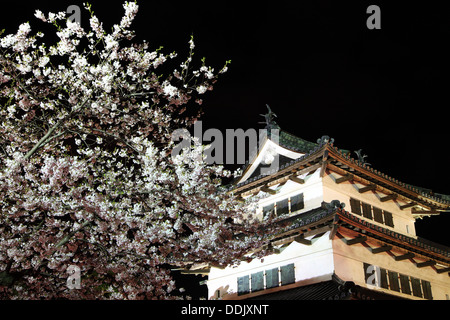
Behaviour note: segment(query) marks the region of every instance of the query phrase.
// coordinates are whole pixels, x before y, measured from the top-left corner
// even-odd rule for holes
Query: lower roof
[[[331,280],[280,291],[273,293],[265,294],[246,299],[247,300],[407,300],[404,298],[373,290],[356,285],[352,282],[344,282],[335,275],[334,274]]]

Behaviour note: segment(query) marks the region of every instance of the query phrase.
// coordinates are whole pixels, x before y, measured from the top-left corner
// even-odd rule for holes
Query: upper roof
[[[356,152],[357,158],[352,157],[348,150],[340,149],[334,146],[334,139],[324,135],[314,143],[298,137],[281,129],[276,123],[272,122],[266,126],[267,134],[261,138],[259,150],[255,150],[249,161],[244,166],[242,175],[234,182],[233,191],[237,194],[250,194],[285,181],[296,176],[321,167],[321,176],[328,169],[343,176],[345,180],[354,180],[367,186],[373,190],[377,190],[386,194],[391,198],[402,200],[404,204],[400,209],[412,208],[412,214],[416,217],[436,215],[444,211],[450,211],[450,195],[435,193],[428,189],[415,186],[402,182],[375,169],[364,161],[364,157],[360,152]],[[278,165],[273,165],[265,161],[268,155],[278,155]]]

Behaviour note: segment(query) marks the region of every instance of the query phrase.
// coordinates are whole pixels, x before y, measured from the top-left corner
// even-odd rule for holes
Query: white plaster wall
[[[320,206],[323,200],[323,190],[322,179],[320,176],[320,169],[317,169],[315,172],[309,175],[305,174],[298,177],[305,179],[305,183],[301,184],[288,180],[279,190],[277,194],[268,196],[260,201],[260,207],[257,214],[262,220],[262,208],[265,206],[287,198],[288,197],[293,196],[302,192],[304,196],[304,208],[301,210],[294,213],[294,214],[298,214],[302,212],[306,212],[312,209]],[[275,191],[277,186],[271,188]]]
[[[208,295],[210,298],[215,297],[217,289],[221,291],[221,298],[226,293],[232,294],[237,292],[237,278],[261,271],[283,266],[294,263],[295,267],[295,282],[310,280],[314,283],[313,279],[327,275],[333,274],[334,270],[332,243],[327,233],[320,237],[312,240],[312,245],[306,245],[295,242],[290,243],[280,254],[273,254],[266,257],[262,260],[256,259],[248,263],[244,262],[236,267],[228,267],[224,269],[212,268],[209,274],[208,285]]]
[[[438,274],[432,267],[417,268],[410,260],[395,261],[388,253],[372,254],[367,248],[360,244],[348,246],[340,239],[335,237],[333,241],[333,247],[335,270],[336,274],[344,281],[352,281],[361,286],[366,286],[364,275],[363,263],[371,264],[393,271],[420,279],[429,281],[431,284],[432,292],[434,300],[446,300],[446,294],[450,296],[450,278],[447,273]],[[412,296],[381,288],[375,288],[371,288],[391,294],[402,296],[411,299],[422,299]],[[404,252],[395,252],[397,256]]]
[[[363,216],[359,216],[359,218],[364,219],[375,225],[379,225],[385,228],[394,230],[399,233],[414,237],[416,236],[415,227],[415,219],[412,215],[409,209],[401,210],[397,201],[392,201],[381,202],[380,198],[385,195],[379,192],[375,192],[371,191],[359,194],[358,189],[364,187],[363,184],[347,181],[337,184],[334,182],[337,177],[342,177],[336,173],[332,173],[323,177],[323,185],[324,201],[329,202],[333,200],[339,200],[345,204],[345,210],[351,212],[350,199],[351,197],[362,201],[373,206],[387,211],[392,213],[394,222],[394,228],[379,223],[374,220],[364,218]]]
[[[373,254],[360,244],[348,246],[339,239],[329,240],[328,232],[321,237],[312,240],[312,245],[306,245],[295,242],[290,243],[280,254],[275,254],[265,257],[262,261],[258,259],[248,263],[243,262],[239,266],[222,269],[212,268],[209,275],[208,286],[209,297],[213,298],[217,290],[221,291],[220,297],[223,297],[224,293],[237,293],[237,278],[243,276],[293,263],[295,264],[295,282],[303,284],[318,282],[318,278],[335,273],[342,279],[348,281],[353,281],[357,284],[364,286],[363,262],[368,263],[431,282],[434,299],[446,299],[446,295],[450,295],[450,279],[447,273],[437,274],[432,267],[418,268],[408,260],[396,262],[388,253]],[[294,214],[300,214],[320,206],[322,201],[329,202],[333,200],[339,200],[346,204],[345,210],[350,211],[350,196],[392,213],[394,219],[395,231],[410,236],[415,236],[414,219],[409,210],[400,210],[398,206],[402,204],[395,201],[380,202],[379,198],[385,195],[375,192],[368,192],[360,194],[357,189],[364,186],[349,181],[337,184],[333,181],[341,175],[334,173],[320,177],[320,170],[316,170],[313,174],[300,176],[300,178],[305,178],[305,184],[299,184],[289,180],[278,191],[277,195],[272,195],[260,201],[261,207],[257,210],[262,219],[262,207],[275,202],[300,193],[304,194],[304,208]],[[368,220],[374,224],[379,224],[373,220]],[[385,225],[381,225],[385,228],[391,229]],[[410,299],[415,297],[407,295]],[[378,289],[391,293],[384,289]],[[271,188],[276,189],[277,185]]]

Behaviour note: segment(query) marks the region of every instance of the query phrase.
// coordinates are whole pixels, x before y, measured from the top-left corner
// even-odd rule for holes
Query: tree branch
[[[51,135],[60,125],[63,122],[60,120],[58,120],[56,124],[37,142],[29,152],[25,155],[24,160],[26,160],[30,158],[36,151],[42,145],[44,145],[44,143]]]
[[[47,143],[54,138],[59,136],[60,134],[56,135],[52,138],[51,136],[56,129],[62,124],[64,119],[59,119],[56,123],[33,147],[25,156],[24,159],[25,160],[29,159],[37,150],[38,149]],[[86,98],[82,104],[77,108],[74,108],[69,114],[69,116],[76,112],[80,109],[85,106],[85,105],[89,99],[90,98]]]
[[[75,233],[80,231],[81,230],[86,226],[92,222],[89,221],[87,221],[83,223],[78,230],[71,232],[60,241],[56,244],[55,249],[61,246],[62,246],[68,242]]]

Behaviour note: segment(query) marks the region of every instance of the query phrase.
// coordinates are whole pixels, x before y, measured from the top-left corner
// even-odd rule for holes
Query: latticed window
[[[272,268],[274,269],[266,270],[266,288],[271,288],[280,286],[279,285],[279,272],[278,268]]]
[[[429,281],[421,280],[422,287],[423,291],[423,297],[426,299],[433,299],[432,295],[431,286],[431,285]]]
[[[280,268],[281,278],[281,284],[284,285],[288,284],[296,282],[295,281],[295,277],[294,264],[290,264]]]
[[[366,203],[362,203],[363,216],[367,218],[372,219],[372,207],[371,205]]]
[[[303,193],[290,197],[290,212],[292,213],[296,211],[300,210],[304,208],[304,198]]]
[[[392,213],[385,211],[384,212],[384,219],[385,223],[387,226],[394,227],[393,217]]]
[[[406,275],[400,274],[401,292],[407,294],[411,294],[411,290],[410,286],[409,277]]]
[[[351,198],[350,200],[351,212],[357,214],[357,215],[361,215],[361,201]]]
[[[418,297],[422,297],[422,292],[421,283],[420,279],[415,278],[411,277],[410,279],[411,279],[412,292],[414,296]]]
[[[394,291],[399,292],[400,290],[399,280],[399,276],[397,272],[389,271],[388,270],[389,285],[389,289]]]
[[[380,285],[382,288],[389,289],[387,273],[387,270],[382,268],[380,268]]]
[[[269,217],[269,218],[273,216],[274,214],[274,208],[275,208],[273,203],[269,205],[263,207],[263,216],[265,217]]]
[[[253,292],[265,289],[264,288],[264,272],[262,271],[259,272],[251,274],[251,288],[252,292]]]
[[[266,219],[266,217],[281,216],[286,214],[293,213],[304,208],[304,197],[302,193],[278,201],[275,203],[270,204],[263,207],[263,215]]]
[[[374,207],[369,204],[363,202],[354,198],[350,198],[351,212],[358,215],[362,215],[364,217],[386,225],[394,228],[393,214],[389,212],[376,207]]]
[[[432,298],[433,300],[430,282],[399,273],[374,266],[367,263],[363,263],[365,281],[367,284],[376,285],[382,288],[410,295],[431,300]],[[378,277],[376,282],[374,276]]]
[[[289,199],[284,199],[282,200],[277,202],[276,205],[276,212],[277,216],[282,216],[280,215],[288,214],[289,212]]]
[[[285,285],[290,284],[295,282],[295,268],[294,263],[291,264],[263,271],[256,272],[249,275],[242,276],[237,278],[238,295],[248,294],[248,293],[276,287]]]
[[[239,276],[237,280],[238,284],[238,295],[246,294],[250,292],[249,277],[249,275],[245,275],[247,276],[240,277]]]
[[[373,218],[376,222],[383,223],[384,223],[383,218],[383,211],[380,209],[376,207],[373,207]]]

